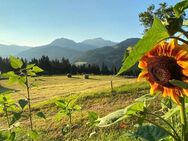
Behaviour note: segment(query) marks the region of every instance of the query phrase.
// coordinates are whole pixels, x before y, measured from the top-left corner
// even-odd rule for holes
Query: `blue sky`
[[[141,37],[143,29],[139,22],[138,15],[140,12],[145,11],[148,6],[152,4],[158,5],[161,2],[165,2],[162,0],[0,0],[0,43],[7,44],[13,44],[35,46],[46,44],[57,38],[65,37],[66,38],[72,39],[78,42],[86,39],[100,37],[114,41],[118,42],[131,37]],[[169,5],[173,5],[179,1],[177,0],[165,0]]]

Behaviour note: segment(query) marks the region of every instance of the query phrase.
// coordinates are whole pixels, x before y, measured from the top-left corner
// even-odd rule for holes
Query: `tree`
[[[139,20],[141,23],[145,28],[144,32],[146,32],[151,26],[153,22],[154,17],[156,17],[158,18],[164,23],[170,34],[171,35],[175,34],[176,32],[180,32],[186,34],[186,37],[188,37],[188,33],[182,29],[183,19],[185,19],[185,13],[181,16],[178,18],[175,17],[175,12],[174,14],[173,8],[172,6],[168,6],[167,3],[160,3],[158,9],[155,9],[155,5],[150,5],[147,9],[146,11],[140,13],[139,16]]]

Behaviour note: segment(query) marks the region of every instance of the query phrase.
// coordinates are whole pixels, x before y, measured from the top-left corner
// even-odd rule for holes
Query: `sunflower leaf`
[[[188,89],[188,83],[178,80],[172,79],[174,80],[170,80],[169,83],[173,85],[184,89]]]
[[[144,126],[140,126],[135,133],[135,136],[138,137],[139,137],[146,140],[151,141],[157,141],[166,137],[170,135],[162,128],[152,125],[146,125]]]
[[[123,109],[121,109],[111,113],[104,117],[97,119],[96,122],[98,122],[97,126],[100,127],[107,127],[112,125],[124,119],[130,118],[131,116],[139,114],[139,112],[144,111],[144,103],[142,102],[136,102],[132,104]]]
[[[154,20],[152,27],[151,27],[141,40],[139,40],[137,44],[133,47],[133,49],[127,58],[125,59],[121,68],[117,75],[118,75],[126,71],[130,68],[139,60],[140,60],[143,55],[153,48],[156,44],[165,39],[169,37],[170,36],[166,28],[165,27],[158,18],[155,17]]]

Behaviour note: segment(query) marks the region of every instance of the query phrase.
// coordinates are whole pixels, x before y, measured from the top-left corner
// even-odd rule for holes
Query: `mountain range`
[[[40,58],[43,55],[49,56],[50,59],[58,59],[63,58],[61,57],[67,58],[72,62],[74,58],[80,56],[83,52],[94,49],[102,47],[104,45],[113,45],[117,43],[111,41],[105,40],[101,38],[98,38],[86,40],[85,41],[76,43],[75,41],[69,39],[63,38],[59,38],[46,45],[33,48],[31,48],[28,50],[26,50],[17,54],[17,56],[28,59],[36,58]],[[94,45],[98,43],[98,45]]]
[[[133,46],[140,39],[138,38],[130,38],[123,41],[119,43],[113,42],[109,40],[105,40],[101,38],[88,39],[81,42],[76,42],[72,40],[64,38],[59,38],[46,45],[35,47],[22,46],[12,45],[4,45],[0,44],[0,56],[5,57],[12,55],[24,58],[29,60],[33,58],[39,58],[43,55],[47,56],[51,59],[60,59],[63,57],[69,59],[71,63],[86,62],[90,64],[95,64],[102,65],[102,62],[106,64],[110,67],[114,66],[119,67],[121,64],[124,54],[126,48],[130,46]]]
[[[10,45],[8,45],[0,44],[0,56],[5,57],[9,57],[11,55],[16,55],[21,52],[27,50],[31,48],[27,46]]]
[[[113,46],[108,46],[87,51],[83,53],[73,61],[76,62],[86,62],[90,64],[97,64],[101,66],[102,64],[103,63],[107,65],[109,67],[116,66],[118,69],[121,66],[123,58],[125,51],[128,47],[130,47],[134,45],[138,42],[139,38],[129,38]]]

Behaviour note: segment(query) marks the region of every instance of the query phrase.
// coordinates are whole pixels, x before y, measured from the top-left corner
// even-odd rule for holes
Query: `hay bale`
[[[68,78],[71,78],[72,76],[69,72],[67,75]]]
[[[89,79],[89,74],[84,74],[84,79]]]

